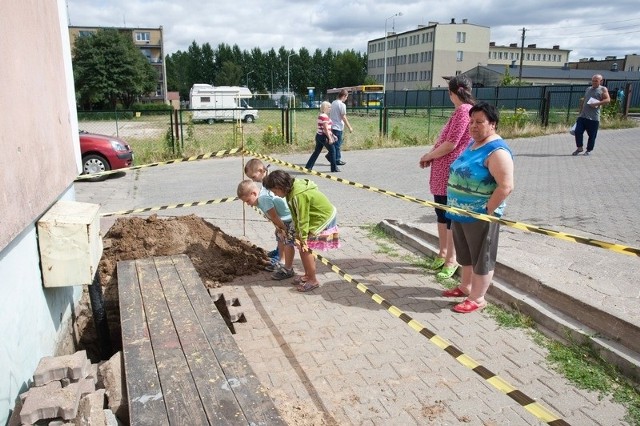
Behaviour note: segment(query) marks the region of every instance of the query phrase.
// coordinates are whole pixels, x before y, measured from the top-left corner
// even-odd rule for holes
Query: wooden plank
[[[136,261],[136,265],[140,287],[158,374],[162,388],[170,424],[190,426],[208,424],[201,402],[178,338],[162,289],[160,282],[162,278],[158,276],[153,259],[149,258]]]
[[[273,402],[251,368],[227,327],[223,329],[219,325],[224,321],[221,317],[190,260],[186,255],[176,255],[171,257],[175,265],[183,285],[199,321],[206,334],[209,344],[222,368],[228,385],[233,391],[244,413],[249,424],[285,425],[286,424],[277,411]]]
[[[123,354],[129,407],[130,425],[165,425],[169,424],[157,370],[154,362],[140,362],[140,360],[153,360],[153,352],[146,323],[135,265],[135,261],[120,261],[117,265],[118,286],[123,348]]]
[[[206,414],[211,425],[247,425],[247,421],[231,387],[227,385],[227,381],[215,355],[210,346],[205,333],[188,298],[177,270],[170,257],[155,257],[154,261],[175,328]],[[219,327],[229,330],[224,321],[221,319],[217,322]],[[202,293],[207,294],[205,287],[201,285]]]

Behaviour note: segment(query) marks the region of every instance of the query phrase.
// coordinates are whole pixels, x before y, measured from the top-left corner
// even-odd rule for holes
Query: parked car
[[[111,136],[89,133],[84,131],[80,131],[80,144],[83,174],[90,174],[130,167],[133,164],[134,154],[129,145],[123,140],[119,138]]]

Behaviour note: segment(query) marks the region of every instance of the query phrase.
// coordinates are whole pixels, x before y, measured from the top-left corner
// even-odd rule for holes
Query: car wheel
[[[110,170],[110,166],[107,160],[103,157],[99,155],[89,155],[83,158],[83,174],[91,174],[98,173]],[[93,181],[97,181],[105,178],[107,176],[100,176],[89,180]]]
[[[252,115],[248,115],[249,116],[246,116],[244,121],[246,122],[244,123],[253,123],[254,121],[254,117]]]

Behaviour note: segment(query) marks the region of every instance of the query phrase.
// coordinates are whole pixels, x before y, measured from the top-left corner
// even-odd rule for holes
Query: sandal
[[[458,304],[453,307],[453,310],[460,313],[470,313],[485,308],[487,304],[485,300],[479,304],[475,302],[468,299],[465,299],[462,303]]]
[[[300,275],[302,276],[297,276],[293,279],[292,283],[295,285],[299,285],[307,282],[308,279],[306,275]]]
[[[311,291],[319,287],[321,285],[318,283],[311,283],[307,281],[297,286],[297,291],[302,292],[306,292]]]
[[[440,272],[436,274],[436,278],[441,280],[450,278],[454,275],[457,270],[459,266],[460,265],[456,265],[454,266],[444,266]]]
[[[439,257],[435,257],[430,266],[429,265],[429,269],[434,270],[440,269],[445,263],[445,258]]]
[[[442,292],[442,296],[447,297],[464,297],[468,296],[458,287],[454,287],[456,288],[446,290]]]

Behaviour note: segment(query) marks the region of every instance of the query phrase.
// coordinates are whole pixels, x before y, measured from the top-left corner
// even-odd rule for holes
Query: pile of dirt
[[[267,258],[264,250],[246,241],[227,235],[219,228],[194,215],[162,219],[155,215],[145,218],[118,218],[104,238],[104,248],[98,271],[104,294],[104,304],[108,320],[112,346],[114,351],[122,350],[121,339],[118,288],[116,269],[118,261],[179,254],[185,254],[190,258],[206,287],[211,288],[219,287],[223,283],[231,282],[235,277],[254,274],[263,269]],[[100,357],[100,352],[97,342],[87,290],[84,292],[76,320],[76,328],[80,336],[79,348],[87,350],[88,355],[95,363]]]

